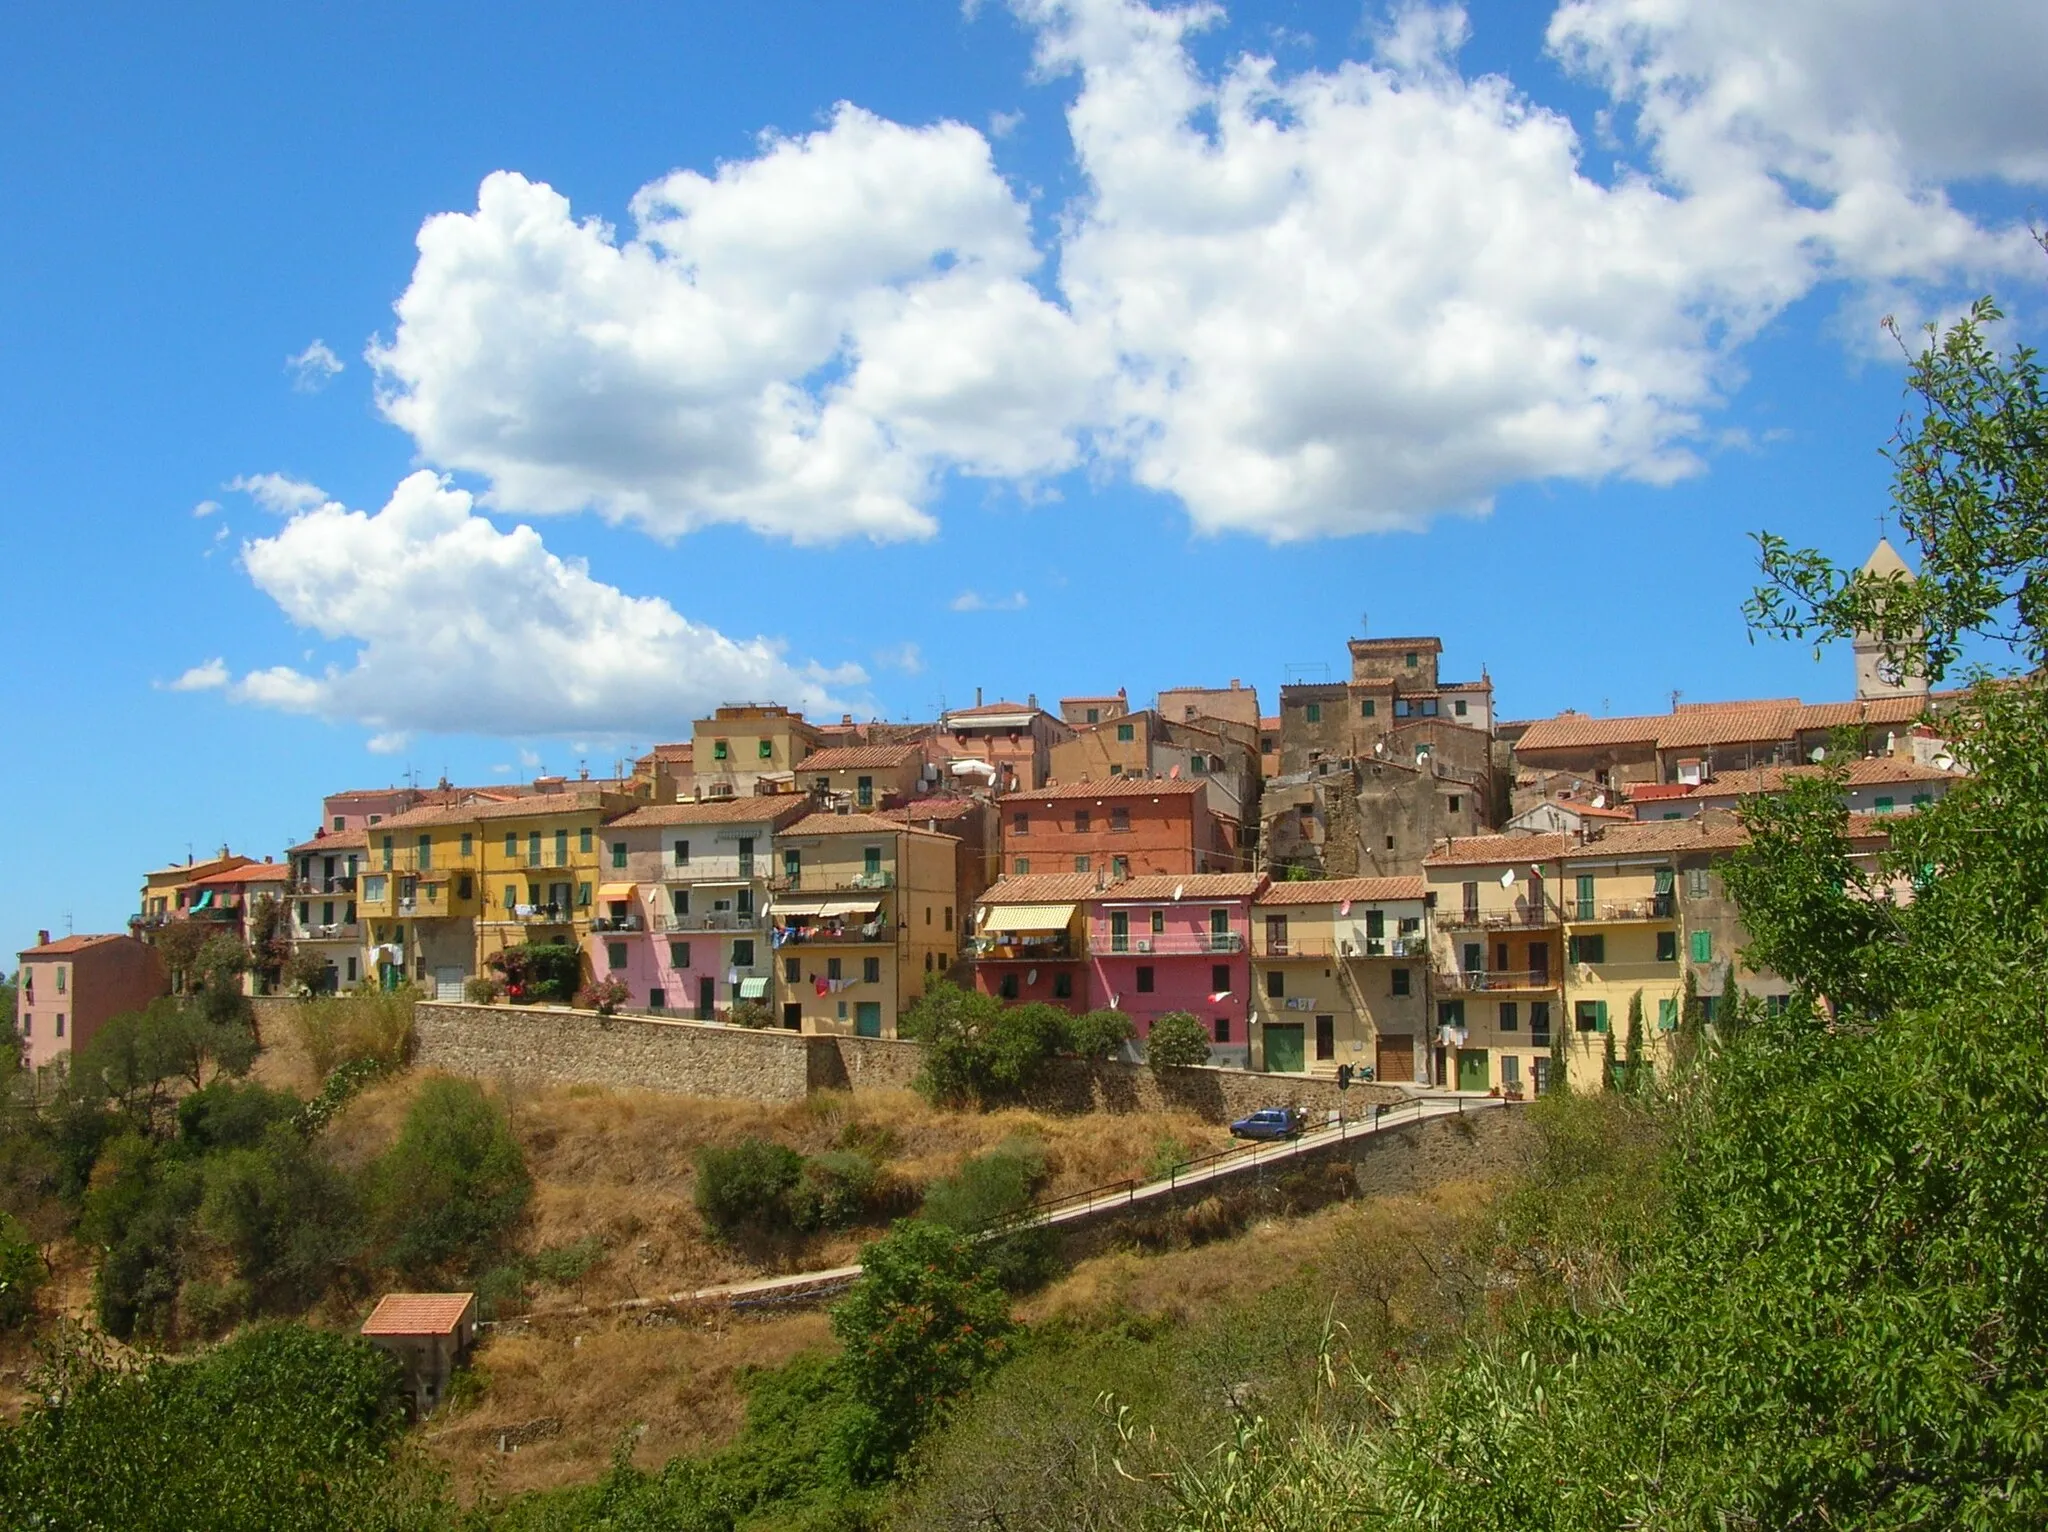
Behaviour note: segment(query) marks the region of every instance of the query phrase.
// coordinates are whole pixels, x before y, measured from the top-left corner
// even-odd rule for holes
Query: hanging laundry
[[[830,981],[821,976],[816,976],[814,980],[816,993],[821,997],[831,992]]]

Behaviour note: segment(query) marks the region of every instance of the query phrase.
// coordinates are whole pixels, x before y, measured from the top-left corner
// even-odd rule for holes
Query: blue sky
[[[767,1],[744,7],[17,7],[0,20],[0,497],[10,542],[6,879],[0,934],[119,928],[143,869],[224,843],[258,855],[311,832],[322,792],[444,772],[471,782],[609,762],[744,694],[900,719],[970,699],[1246,680],[1269,702],[1297,666],[1340,666],[1351,633],[1440,633],[1451,675],[1491,672],[1505,714],[1653,710],[1684,696],[1844,695],[1848,658],[1747,641],[1739,611],[1759,526],[1859,559],[1875,535],[1903,372],[1874,321],[1939,314],[1984,289],[2009,296],[2032,334],[2040,272],[2020,226],[2048,181],[2036,9],[1990,5],[1936,27],[1903,0],[1885,25],[1748,0],[1697,9],[1624,0],[1438,9],[1244,2],[1198,26],[1125,0],[852,7]]]

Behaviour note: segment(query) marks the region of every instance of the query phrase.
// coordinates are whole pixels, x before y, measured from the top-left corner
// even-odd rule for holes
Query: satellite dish
[[[1183,896],[1184,888],[1184,884],[1177,884],[1174,890],[1172,897],[1176,901],[1180,900]]]
[[[1510,867],[1504,871],[1500,879],[1501,887],[1506,888],[1512,888],[1516,880],[1516,875],[1514,869]]]
[[[1027,986],[1034,986],[1037,980],[1038,972],[1035,967],[1027,970],[1026,981]]]
[[[1826,759],[1827,752],[1825,746],[1817,746],[1810,752],[1809,760],[1814,763],[1820,763]]]

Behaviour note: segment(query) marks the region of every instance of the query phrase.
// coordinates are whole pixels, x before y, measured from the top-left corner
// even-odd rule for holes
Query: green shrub
[[[1154,1068],[1199,1066],[1208,1063],[1210,1056],[1210,1038],[1208,1030],[1199,1019],[1187,1012],[1169,1012],[1153,1020],[1145,1045],[1146,1063]]]
[[[798,1230],[844,1229],[889,1208],[899,1197],[898,1186],[872,1157],[856,1151],[834,1150],[805,1160],[800,1175],[786,1196],[791,1221]]]
[[[982,1155],[968,1159],[954,1175],[933,1183],[926,1191],[921,1216],[928,1221],[966,1235],[977,1235],[1030,1206],[1046,1172],[1043,1155],[1034,1144],[1013,1139]],[[1035,1226],[983,1240],[978,1247],[983,1264],[1000,1285],[1013,1292],[1027,1291],[1046,1281],[1057,1267],[1056,1245],[1049,1230]]]
[[[764,1001],[756,999],[742,999],[732,1004],[727,1013],[727,1020],[732,1024],[759,1031],[777,1024],[776,1013],[771,1005]]]
[[[574,1002],[577,1007],[594,1011],[603,1016],[612,1016],[630,1000],[631,992],[626,983],[617,977],[608,976],[591,981],[576,993]]]
[[[252,1294],[251,1305],[257,1312],[295,1312],[314,1302],[362,1249],[360,1217],[354,1185],[287,1122],[273,1123],[258,1146],[217,1151],[203,1162],[203,1190],[198,1209],[198,1229],[231,1258],[237,1276]]]
[[[464,989],[466,999],[474,1004],[489,1005],[497,1003],[504,996],[504,985],[498,978],[488,975],[479,975],[466,981]]]
[[[588,1235],[568,1244],[545,1247],[527,1258],[526,1267],[536,1279],[558,1286],[570,1285],[580,1281],[605,1258],[606,1250],[603,1240],[596,1235]]]
[[[252,1147],[261,1142],[272,1125],[292,1120],[302,1110],[303,1102],[289,1092],[271,1090],[259,1084],[219,1079],[183,1099],[177,1107],[179,1142],[195,1154],[216,1150]]]
[[[40,1248],[16,1218],[0,1212],[0,1329],[13,1330],[24,1327],[34,1315],[36,1295],[49,1274]]]
[[[993,998],[937,979],[904,1015],[898,1031],[927,1045],[918,1085],[930,1099],[951,1104],[985,1104],[1022,1098],[1041,1079],[1049,1062],[1068,1041],[1073,1018],[1058,1007],[1040,1002],[1008,1007]]]
[[[569,943],[534,943],[502,949],[486,961],[491,970],[503,978],[507,998],[517,1003],[565,1002],[579,990],[583,979],[583,959],[579,947]]]
[[[1116,1057],[1123,1045],[1134,1037],[1135,1031],[1130,1017],[1119,1010],[1100,1008],[1069,1018],[1066,1024],[1065,1048],[1083,1059],[1107,1059]]]
[[[524,1212],[532,1189],[523,1156],[502,1109],[469,1081],[432,1077],[423,1084],[391,1149],[371,1166],[367,1180],[372,1237],[380,1259],[410,1281],[453,1277],[490,1266]]]
[[[789,1221],[787,1197],[803,1170],[803,1159],[796,1151],[763,1139],[751,1137],[732,1147],[704,1146],[696,1154],[695,1204],[709,1226],[720,1234],[730,1234],[744,1227],[775,1228]]]
[[[340,1066],[363,1059],[393,1068],[406,1062],[411,1052],[417,994],[409,986],[390,991],[363,989],[344,995],[318,995],[299,1004],[291,1010],[291,1022],[300,1045],[315,1073],[324,1079]]]

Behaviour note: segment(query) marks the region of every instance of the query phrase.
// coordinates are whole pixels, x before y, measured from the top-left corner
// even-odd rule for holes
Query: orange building
[[[1000,800],[1003,872],[1009,877],[1046,873],[1096,872],[1106,879],[1230,870],[1238,853],[1223,844],[1221,828],[1209,808],[1206,782],[1115,778],[1006,794]]]

